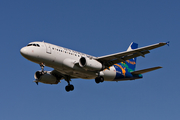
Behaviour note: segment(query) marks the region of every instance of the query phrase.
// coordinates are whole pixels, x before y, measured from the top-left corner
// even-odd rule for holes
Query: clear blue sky
[[[176,120],[180,119],[180,80],[179,75],[180,61],[179,63],[180,56],[179,52],[180,40],[180,0],[123,0],[125,1],[116,0],[61,0],[0,0],[0,15],[1,65],[0,76],[1,74],[0,91],[0,120],[67,120],[71,119],[76,120],[108,120],[112,119],[125,120]],[[37,41],[44,41],[55,44],[92,55],[96,56],[100,56],[118,52],[125,51],[132,41],[139,43],[140,47],[160,42],[165,42],[170,41],[170,46],[165,46],[151,51],[145,58],[139,57],[137,63],[137,70],[157,66],[163,66],[163,68],[149,73],[144,74],[144,78],[140,80],[119,82],[105,82],[102,84],[96,84],[94,80],[73,79],[72,83],[75,87],[75,91],[67,93],[65,90],[66,82],[64,81],[57,85],[52,85],[40,84],[37,86],[33,81],[35,72],[40,69],[39,65],[31,62],[21,56],[19,50],[30,42]],[[45,70],[54,70],[46,67]]]

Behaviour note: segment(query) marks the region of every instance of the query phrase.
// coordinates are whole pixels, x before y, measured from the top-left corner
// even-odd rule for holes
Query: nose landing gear
[[[44,75],[44,70],[45,64],[44,63],[40,63],[41,71]]]
[[[43,63],[38,64],[40,65],[41,69],[41,71],[36,72],[37,79],[34,81],[38,86],[38,80],[41,76],[42,75],[44,74],[44,70],[45,64]]]

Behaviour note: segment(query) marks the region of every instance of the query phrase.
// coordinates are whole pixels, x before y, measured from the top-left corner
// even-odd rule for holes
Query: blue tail
[[[126,60],[126,65],[125,66],[127,67],[127,69],[130,69],[128,70],[129,72],[135,71],[135,68],[136,68],[136,60],[137,58],[133,58],[128,60]],[[129,51],[138,48],[138,44],[133,42],[130,44],[129,48],[126,50]],[[127,66],[126,66],[127,65]]]
[[[115,64],[114,66],[117,72],[116,71],[116,75],[115,80],[123,80],[131,78],[134,78],[134,76],[130,73],[135,71],[136,63],[136,58],[131,58],[133,59],[126,60],[125,63],[123,62]],[[138,48],[138,44],[133,42],[132,42],[127,50],[128,51]],[[137,77],[136,75],[135,77]],[[138,77],[139,79],[139,76]]]

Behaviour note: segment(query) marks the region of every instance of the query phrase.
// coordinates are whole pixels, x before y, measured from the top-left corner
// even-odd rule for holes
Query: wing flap
[[[163,67],[160,66],[156,67],[145,69],[132,72],[130,73],[133,74],[142,74],[155,70],[162,68]]]

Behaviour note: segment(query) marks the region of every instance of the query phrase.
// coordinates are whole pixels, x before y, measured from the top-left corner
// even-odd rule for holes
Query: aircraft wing
[[[56,70],[54,70],[50,72],[51,74],[52,75],[59,79],[62,79],[63,75],[64,74],[62,74]]]
[[[67,79],[67,76],[73,79],[76,77],[74,77],[69,75],[63,74],[57,70],[53,69],[55,70],[51,71],[51,74],[55,76],[57,78],[61,80],[62,79]]]
[[[149,50],[151,50],[165,45],[169,43],[162,42],[160,43],[159,43],[143,47],[131,50],[118,53],[108,55],[95,58],[98,61],[102,62],[105,66],[107,68],[117,63],[124,62],[127,60],[140,56],[145,57],[144,55],[150,53]]]

